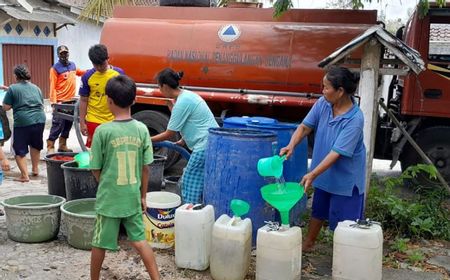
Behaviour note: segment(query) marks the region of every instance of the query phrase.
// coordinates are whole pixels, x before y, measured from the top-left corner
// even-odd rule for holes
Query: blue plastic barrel
[[[203,191],[204,203],[213,205],[215,209],[215,216],[218,217],[223,214],[232,215],[230,207],[230,201],[235,198],[247,201],[250,205],[250,210],[248,214],[242,218],[248,217],[252,220],[253,240],[253,246],[255,243],[257,230],[264,225],[264,221],[275,221],[277,211],[267,204],[266,204],[261,195],[260,188],[268,183],[257,172],[257,163],[260,158],[272,156],[276,148],[276,135],[268,131],[263,131],[243,129],[217,128],[210,128],[209,133],[208,142],[206,150],[204,192]]]
[[[242,117],[231,117],[224,119],[223,123],[223,127],[226,128],[247,128],[247,124],[274,124],[278,122],[276,119],[264,117],[252,117],[244,116]]]
[[[298,144],[293,154],[290,159],[284,162],[283,171],[283,177],[286,182],[300,182],[301,178],[307,173],[308,147],[308,142],[306,137],[302,142]],[[257,129],[261,131],[272,132],[276,134],[278,143],[276,151],[277,155],[279,153],[280,149],[288,145],[291,138],[297,127],[297,124],[285,123],[266,124],[262,123],[263,124],[247,124],[248,128]],[[306,208],[307,198],[306,194],[292,209],[290,212],[290,221],[291,225],[299,225],[301,222],[301,216]]]

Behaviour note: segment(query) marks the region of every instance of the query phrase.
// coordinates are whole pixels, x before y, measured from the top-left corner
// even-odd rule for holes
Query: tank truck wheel
[[[160,6],[185,6],[204,7],[210,7],[210,0],[160,0]]]
[[[169,117],[165,114],[157,111],[151,110],[145,110],[133,114],[133,118],[144,123],[147,127],[151,136],[158,134],[165,131],[167,127],[169,121]],[[155,146],[154,151],[155,155],[160,155],[167,156],[167,159],[164,168],[166,170],[176,164],[180,158],[179,153],[174,150],[166,148],[156,148]],[[174,142],[179,140],[180,138],[178,135],[168,140]]]
[[[450,182],[450,126],[437,126],[435,127],[431,127],[420,131],[413,136],[417,143],[423,150],[434,164],[447,182]],[[418,154],[408,142],[404,148],[401,158],[401,166],[403,172],[405,170],[410,166],[424,162]],[[431,179],[425,174],[420,174],[415,178],[411,179],[408,183],[425,188],[429,188],[439,184],[438,180]]]

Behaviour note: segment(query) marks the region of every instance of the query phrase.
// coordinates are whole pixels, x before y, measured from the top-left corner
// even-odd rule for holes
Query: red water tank
[[[376,22],[376,11],[328,10],[290,10],[279,19],[273,19],[273,9],[258,9],[254,8],[242,9],[178,7],[160,7],[136,8],[124,7],[115,10],[114,16],[105,22],[101,37],[101,43],[107,45],[110,56],[110,63],[121,68],[137,82],[144,83],[155,83],[155,74],[167,67],[185,71],[183,85],[207,87],[318,93],[324,71],[317,66],[318,62],[361,33]]]

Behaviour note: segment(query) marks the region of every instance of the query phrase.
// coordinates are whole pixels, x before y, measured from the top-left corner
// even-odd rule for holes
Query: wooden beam
[[[379,70],[379,74],[382,75],[395,75],[404,76],[408,74],[410,70],[409,68],[405,69],[391,68],[380,68]],[[360,72],[362,70],[359,68],[348,68],[352,71],[356,72]]]
[[[381,56],[381,44],[374,38],[365,44],[361,65],[359,88],[359,94],[361,98],[360,106],[364,116],[364,142],[366,149],[366,169],[365,180],[366,178],[365,194],[367,194],[369,190],[371,174],[372,174],[372,164],[374,152],[375,140],[376,133],[378,112],[377,113],[378,105],[378,87],[379,67],[379,63]]]
[[[388,64],[397,66],[402,67],[406,65],[402,60],[398,59],[381,59],[381,64],[383,65]],[[345,64],[353,64],[360,65],[361,63],[361,59],[355,59],[346,57],[343,62]]]

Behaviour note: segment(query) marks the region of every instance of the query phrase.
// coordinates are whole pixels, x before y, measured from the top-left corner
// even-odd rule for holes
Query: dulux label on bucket
[[[176,208],[147,208],[147,210],[144,214],[144,219],[145,233],[146,239],[151,246],[157,248],[171,248],[174,244],[174,222],[175,212]]]

